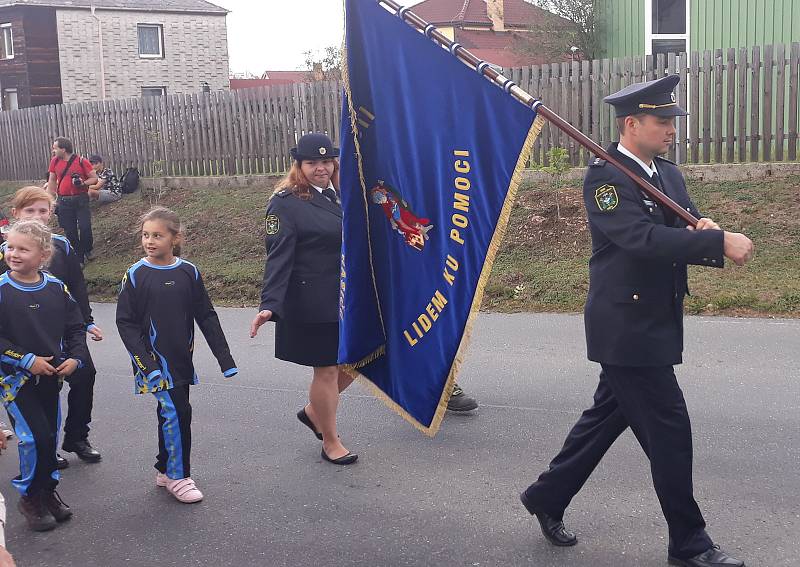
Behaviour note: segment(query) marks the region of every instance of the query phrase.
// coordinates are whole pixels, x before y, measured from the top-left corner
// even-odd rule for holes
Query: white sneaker
[[[196,486],[194,482],[190,477],[176,480],[168,479],[166,487],[173,496],[179,501],[185,503],[193,503],[201,501],[203,498],[203,494]]]

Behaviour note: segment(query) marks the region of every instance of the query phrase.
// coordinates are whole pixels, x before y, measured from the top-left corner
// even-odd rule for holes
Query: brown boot
[[[57,525],[55,519],[48,509],[45,507],[41,493],[30,496],[22,496],[19,501],[17,506],[19,510],[25,518],[31,530],[40,532],[47,531],[54,529]]]
[[[55,490],[42,492],[42,499],[45,507],[50,512],[57,522],[62,522],[68,520],[72,517],[73,513],[68,505],[62,500],[60,496]]]

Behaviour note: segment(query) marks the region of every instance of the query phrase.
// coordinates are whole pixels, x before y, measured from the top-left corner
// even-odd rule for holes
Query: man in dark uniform
[[[651,183],[700,220],[695,230],[645,195],[635,183],[614,166],[596,157],[590,164],[584,183],[584,197],[593,243],[590,264],[590,284],[585,310],[585,325],[589,360],[601,363],[602,368],[593,406],[582,414],[547,471],[520,496],[527,510],[537,517],[546,540],[558,546],[572,546],[578,539],[563,526],[563,513],[617,437],[630,427],[650,461],[653,483],[669,528],[668,562],[672,565],[692,567],[743,566],[744,562],[731,558],[715,546],[705,530],[705,523],[692,492],[692,444],[690,422],[684,398],[672,368],[683,361],[683,300],[687,290],[687,263],[722,268],[725,256],[741,266],[753,256],[752,242],[742,234],[721,231],[714,222],[701,216],[688,196],[683,176],[675,164],[661,157],[675,140],[674,119],[687,113],[676,104],[673,91],[680,77],[668,76],[658,80],[632,85],[604,99],[615,107],[620,135],[620,144],[612,144],[608,152],[622,164]]]

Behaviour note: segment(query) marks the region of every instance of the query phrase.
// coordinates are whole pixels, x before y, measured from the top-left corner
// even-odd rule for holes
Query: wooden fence
[[[798,156],[798,97],[800,78],[800,43],[759,47],[708,51],[700,53],[638,57],[562,63],[506,70],[506,74],[564,118],[603,146],[617,139],[617,132],[612,107],[602,103],[603,97],[632,83],[658,78],[667,73],[678,73],[682,78],[676,93],[678,103],[690,112],[690,117],[678,118],[676,142],[669,156],[680,163],[720,163],[768,161],[796,161]],[[573,165],[585,163],[588,158],[585,151],[557,129],[547,125],[535,146],[532,161],[546,163],[546,152],[553,146],[567,148]]]
[[[32,108],[0,113],[0,180],[42,179],[46,173],[53,139],[59,135],[73,140],[77,152],[85,156],[94,153],[103,155],[107,164],[118,173],[133,165],[145,176],[194,176],[273,173],[286,171],[290,158],[288,149],[295,145],[297,137],[309,131],[324,131],[338,141],[342,98],[341,85],[335,81],[221,92],[111,100]]]
[[[73,140],[81,154],[99,153],[107,157],[107,164],[118,172],[135,165],[146,176],[191,176],[276,173],[287,170],[290,149],[302,133],[324,130],[338,143],[340,134],[341,84],[332,81],[202,94],[110,100],[0,112],[0,180],[40,179],[44,176],[53,138],[63,135]],[[561,63],[505,70],[506,74],[603,146],[616,139],[616,128],[611,107],[602,103],[603,97],[629,84],[677,72],[682,77],[676,99],[692,114],[677,121],[678,137],[670,156],[680,162],[713,163],[798,160],[798,97],[800,77],[800,43],[654,57],[642,57]],[[535,146],[532,162],[545,164],[550,147],[566,147],[573,165],[585,164],[587,153],[555,128],[546,127]]]

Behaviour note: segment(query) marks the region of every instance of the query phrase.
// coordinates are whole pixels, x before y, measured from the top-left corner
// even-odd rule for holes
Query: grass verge
[[[689,189],[699,208],[727,229],[744,232],[755,241],[756,258],[742,269],[729,264],[724,270],[690,267],[691,296],[686,299],[688,313],[800,317],[800,192],[800,177],[751,183],[692,183]],[[487,287],[483,309],[506,312],[533,311],[573,312],[582,310],[588,284],[589,235],[579,186],[567,187],[559,192],[557,211],[555,194],[544,184],[529,184],[521,189],[503,245]],[[263,214],[270,187],[249,187],[234,189],[205,188],[168,191],[160,203],[175,210],[184,221],[187,237],[183,255],[201,268],[212,298],[221,305],[252,306],[258,303],[263,267]],[[96,260],[87,265],[85,273],[93,299],[112,300],[124,270],[141,256],[136,230],[137,217],[150,207],[150,202],[136,193],[116,203],[93,208]],[[14,189],[0,185],[0,199]]]

